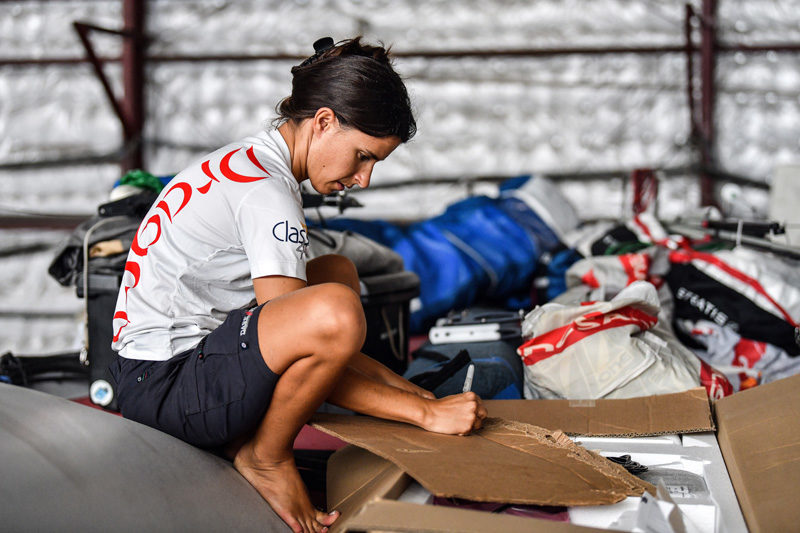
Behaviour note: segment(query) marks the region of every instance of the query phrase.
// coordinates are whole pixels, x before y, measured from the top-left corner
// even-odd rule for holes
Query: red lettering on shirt
[[[130,272],[133,278],[133,284],[125,287],[126,293],[128,289],[133,288],[138,285],[141,273],[139,264],[133,261],[128,260],[125,266],[124,272]]]
[[[156,212],[141,225],[135,236],[131,245],[131,250],[136,256],[143,257],[147,255],[149,247],[155,245],[159,240],[162,234],[162,220],[160,210],[167,216],[168,221],[172,223],[174,218],[190,201],[192,197],[192,187],[186,182],[177,182],[170,187],[156,206]],[[235,149],[224,156],[219,164],[219,169],[223,176],[236,183],[250,183],[269,178],[271,175],[256,158],[252,145],[245,152],[249,160],[257,170],[267,175],[247,176],[234,171],[230,168],[230,160],[241,148]],[[115,325],[119,321],[124,321],[115,332],[113,342],[118,341],[121,332],[130,322],[127,313],[127,292],[138,285],[141,275],[141,267],[135,260],[131,259],[126,263],[125,271],[132,275],[123,278],[125,299],[123,305],[123,309],[116,312],[113,318]],[[213,182],[220,182],[211,169],[211,159],[201,163],[201,170],[210,179],[208,183],[196,189],[203,195],[208,193]],[[140,238],[151,224],[155,225],[156,231],[155,237],[148,243],[141,243]],[[181,203],[173,214],[169,202],[174,190],[182,193]]]
[[[240,183],[249,183],[266,179],[271,176],[268,171],[265,170],[255,157],[252,146],[245,152],[250,160],[255,166],[266,174],[266,176],[248,176],[240,174],[232,170],[230,166],[230,161],[232,157],[239,149],[234,150],[225,155],[220,162],[220,171],[222,172],[223,176],[232,181]]]
[[[179,207],[175,212],[175,216],[187,205],[190,200],[192,195],[192,191],[191,187],[188,183],[184,182],[178,182],[171,187],[164,196],[164,200],[166,200],[172,192],[177,189],[181,190],[184,193],[181,205]],[[170,219],[171,222],[171,216]]]
[[[172,218],[169,207],[165,200],[162,200],[157,204],[156,209],[161,209],[166,213],[168,218],[170,222],[172,222]]]
[[[128,319],[128,314],[124,311],[118,311],[114,314],[113,319],[116,323],[117,320],[123,320],[124,322],[115,332],[113,338],[114,342],[118,341],[121,332],[130,322]]]
[[[202,163],[201,168],[204,173],[211,179],[206,185],[202,186],[197,189],[201,194],[206,194],[209,190],[213,181],[219,182],[219,179],[214,176],[210,169],[210,160],[207,160]]]
[[[246,149],[246,154],[251,162],[262,171],[271,177],[271,175],[261,164],[255,156],[253,145],[247,151]]]
[[[154,214],[144,223],[140,227],[132,242],[131,249],[136,255],[143,257],[148,253],[148,248],[154,244],[160,239],[161,233],[161,218],[159,214]],[[140,244],[139,239],[143,232],[151,224],[155,225],[157,230],[155,238],[144,246]]]

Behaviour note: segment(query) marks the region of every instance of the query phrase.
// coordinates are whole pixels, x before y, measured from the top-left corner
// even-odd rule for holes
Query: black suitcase
[[[78,281],[77,293],[79,297],[86,299],[86,327],[84,348],[81,353],[81,360],[89,369],[89,399],[95,404],[110,410],[118,410],[114,382],[107,367],[116,360],[117,354],[111,348],[113,333],[112,322],[121,280],[121,276],[107,275],[88,275],[88,291],[84,291],[83,280]]]
[[[118,355],[111,348],[113,329],[112,323],[119,289],[130,244],[144,215],[156,197],[155,193],[147,191],[98,206],[98,216],[83,224],[73,233],[57,255],[49,270],[50,274],[63,285],[75,284],[77,296],[85,301],[84,345],[80,353],[80,362],[89,369],[89,399],[95,404],[111,410],[117,410],[117,404],[114,383],[108,368]],[[97,257],[90,257],[90,249],[95,243],[119,240],[119,250]]]
[[[410,307],[411,300],[420,295],[420,280],[413,271],[401,271],[393,273],[361,277],[362,287],[361,299],[365,311],[367,326],[366,340],[362,351],[366,354],[382,363],[398,374],[403,374],[408,366],[408,338]]]

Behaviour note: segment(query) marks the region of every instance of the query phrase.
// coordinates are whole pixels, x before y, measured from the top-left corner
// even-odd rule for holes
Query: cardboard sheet
[[[520,422],[497,419],[488,420],[480,431],[468,436],[456,436],[431,433],[407,424],[357,416],[318,414],[310,422],[316,428],[364,448],[393,462],[435,495],[493,502],[572,506],[614,503],[630,495],[639,495],[646,490],[655,492],[654,487],[627,473],[623,468],[575,444],[563,434]]]
[[[635,436],[669,434],[682,434],[709,431],[713,431],[715,427],[705,389],[698,388],[679,393],[629,399],[569,400],[490,400],[484,402],[490,416],[519,421],[547,428],[557,428],[570,435],[619,436]]]
[[[343,531],[380,531],[426,533],[458,532],[463,533],[484,533],[489,531],[509,533],[527,533],[533,531],[540,533],[602,533],[606,530],[580,527],[565,523],[545,521],[519,517],[443,507],[424,506],[394,501],[378,500],[367,504],[361,512],[345,525]]]
[[[800,524],[800,507],[797,503],[800,486],[800,399],[800,375],[784,379],[740,392],[716,402],[715,413],[719,428],[718,440],[729,473],[749,529],[754,532],[797,531]]]
[[[393,463],[356,446],[348,445],[334,453],[328,462],[326,491],[328,509],[340,511],[341,516],[331,529],[331,533],[342,530],[342,526],[358,513],[369,502],[377,498],[392,499],[398,498],[413,480]]]

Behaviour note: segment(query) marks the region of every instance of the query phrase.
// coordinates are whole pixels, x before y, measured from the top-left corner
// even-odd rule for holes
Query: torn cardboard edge
[[[550,424],[574,434],[593,435],[593,429],[603,436],[657,435],[667,433],[691,433],[714,430],[715,422],[719,429],[716,434],[724,462],[748,527],[753,532],[794,530],[800,521],[800,506],[796,505],[797,481],[800,475],[800,374],[737,393],[714,403],[715,416],[712,420],[704,389],[699,389],[673,395],[625,400],[567,401],[561,400],[488,401],[490,414],[495,417],[503,413],[502,409],[512,409],[514,414],[509,416],[526,422],[552,420],[565,423]],[[396,498],[411,482],[411,478],[396,466],[360,448],[348,446],[333,454],[328,465],[328,482],[329,508],[350,509],[334,525],[333,530],[442,531],[516,531],[511,527],[494,527],[494,521],[515,518],[489,514],[485,519],[480,519],[470,511],[381,500]],[[553,523],[526,517],[526,532],[535,527],[539,531],[575,532],[598,531],[571,524]],[[363,461],[353,461],[354,456],[368,456],[374,467],[381,469],[383,486],[370,485],[376,473],[365,472]],[[653,405],[665,405],[674,420],[667,425],[657,418],[649,420],[647,413],[661,414]],[[437,518],[441,513],[448,513],[445,525]],[[450,513],[471,513],[463,520]],[[347,523],[358,515],[357,525],[351,528]],[[597,424],[587,426],[586,416],[591,416]],[[472,529],[471,524],[484,524],[478,520],[488,520],[483,526]],[[640,401],[651,405],[646,409],[636,406]],[[350,492],[336,492],[336,487],[344,486]],[[593,414],[581,413],[580,409],[592,409]],[[370,516],[378,517],[371,523],[366,519]],[[605,406],[616,406],[608,413]]]
[[[629,496],[640,495],[645,491],[656,492],[654,487],[630,474],[622,467],[576,444],[560,431],[552,431],[521,422],[493,419],[485,421],[484,427],[468,436],[443,435],[429,432],[407,424],[359,416],[318,414],[310,421],[314,427],[372,452],[391,461],[436,496],[491,502],[560,506],[600,505],[618,502]]]
[[[396,501],[414,480],[393,463],[357,446],[349,445],[332,454],[328,464],[327,482],[328,508],[340,510],[341,515],[330,529],[330,533],[338,533],[347,531],[442,532],[476,533],[490,531],[502,531],[511,533],[531,531],[532,526],[544,533],[585,533],[605,531],[571,524],[461,509]]]
[[[678,393],[627,399],[567,400],[488,400],[484,402],[490,416],[523,422],[547,428],[557,428],[569,435],[620,437],[651,436],[670,434],[684,434],[711,431],[716,429],[706,391],[701,387]]]

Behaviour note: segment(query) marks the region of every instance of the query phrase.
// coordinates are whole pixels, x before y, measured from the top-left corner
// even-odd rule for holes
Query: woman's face
[[[342,128],[336,118],[315,130],[309,149],[307,161],[307,175],[312,186],[318,193],[325,194],[340,191],[355,185],[364,188],[369,186],[371,174],[375,164],[384,159],[401,143],[399,137],[373,137],[353,128]]]

